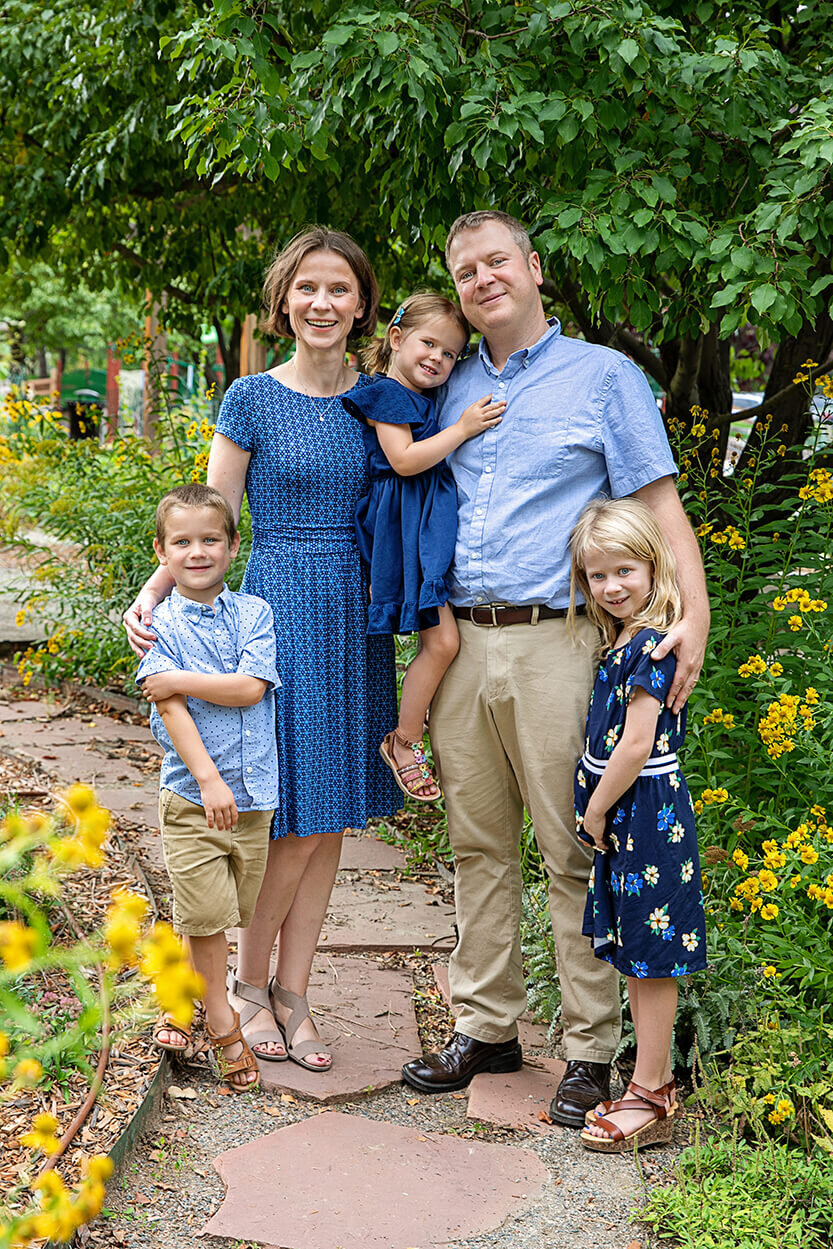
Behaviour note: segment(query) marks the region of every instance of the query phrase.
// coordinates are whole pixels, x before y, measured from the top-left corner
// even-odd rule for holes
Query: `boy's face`
[[[154,540],[154,549],[161,563],[168,568],[176,583],[177,588],[183,596],[202,603],[212,603],[222,590],[227,570],[239,547],[240,535],[236,533],[233,542],[229,543],[221,514],[212,506],[190,507],[176,506],[169,511],[166,519],[164,544]]]

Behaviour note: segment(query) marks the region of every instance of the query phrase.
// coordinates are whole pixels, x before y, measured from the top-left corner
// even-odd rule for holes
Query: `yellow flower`
[[[183,945],[169,924],[157,921],[148,937],[141,945],[140,972],[153,983],[157,998],[163,1010],[170,1012],[176,1021],[184,1026],[189,1025],[193,1016],[194,999],[203,997],[204,981],[191,967]]]
[[[811,866],[817,862],[819,857],[818,853],[812,845],[808,843],[802,846],[799,855],[803,863]]]
[[[748,855],[739,847],[734,850],[732,857],[734,862],[741,870],[746,871],[748,867],[749,861]]]
[[[112,955],[112,966],[134,966],[138,960],[138,947],[141,934],[141,923],[148,911],[148,903],[146,899],[123,888],[118,888],[111,895],[114,904],[108,909],[106,923],[104,929],[104,936]]]
[[[779,976],[780,974],[775,966],[770,964],[765,966],[762,968],[763,976],[768,979]]]
[[[772,903],[766,903],[761,909],[761,918],[765,920],[770,920],[776,918],[779,912],[778,904]]]
[[[40,944],[40,938],[36,931],[16,920],[0,922],[0,957],[9,971],[20,971],[28,967]]]
[[[766,892],[773,892],[777,887],[778,883],[778,879],[773,872],[765,868],[761,868],[758,873],[758,877],[761,885],[761,889]]]
[[[95,805],[95,793],[89,786],[81,784],[75,784],[62,796],[74,816],[79,817]]]
[[[802,878],[800,874],[794,874],[790,879],[790,888],[795,889],[801,882]]]
[[[700,438],[704,436],[706,432],[705,424],[699,423],[692,425],[691,432],[692,436],[696,438]]]
[[[761,675],[767,671],[767,663],[760,654],[749,655],[748,660],[739,666],[738,672],[741,677],[746,678],[755,675]]]
[[[731,897],[729,902],[730,909],[737,911],[743,912],[744,908],[743,903],[740,899],[736,897]]]
[[[708,788],[703,790],[701,794],[701,799],[706,805],[715,804],[721,804],[726,802],[729,796],[728,792],[724,787],[719,787],[715,789]]]
[[[769,671],[772,676],[779,677],[784,673],[783,665],[777,661],[770,665]]]
[[[791,631],[797,631],[801,629],[803,622],[800,616],[796,615],[793,615],[788,618],[788,624]]]
[[[696,814],[701,814],[704,808],[704,803],[699,799],[694,802],[694,810]]]
[[[43,1068],[38,1060],[26,1058],[19,1061],[14,1070],[14,1074],[15,1080],[24,1085],[34,1085],[43,1077]]]
[[[41,1152],[49,1157],[60,1149],[60,1141],[57,1136],[58,1126],[58,1120],[50,1113],[40,1113],[34,1117],[32,1130],[18,1138],[24,1146]]]
[[[813,687],[809,687],[805,690],[804,701],[810,705],[816,705],[819,701],[820,697],[817,690]],[[815,814],[817,808],[813,807],[813,813]],[[822,815],[825,813],[824,808],[821,808]]]

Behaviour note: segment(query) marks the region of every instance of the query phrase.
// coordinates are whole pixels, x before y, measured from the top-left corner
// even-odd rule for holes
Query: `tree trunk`
[[[39,378],[46,378],[49,371],[45,349],[42,346],[37,348],[35,356],[35,372]]]
[[[225,390],[240,376],[240,363],[242,328],[242,322],[238,317],[234,317],[231,336],[227,339],[224,332],[222,324],[219,319],[215,317],[213,322],[218,338],[218,345],[223,361],[225,373]]]
[[[799,334],[782,342],[775,355],[763,399],[764,412],[758,416],[739,460],[737,471],[744,472],[749,458],[759,453],[768,415],[771,415],[774,428],[779,431],[780,440],[794,453],[786,457],[797,463],[801,456],[801,446],[809,433],[812,422],[809,410],[810,396],[806,385],[791,385],[793,378],[800,372],[805,361],[810,360],[820,363],[827,360],[833,348],[833,321],[825,311],[814,324],[804,323]],[[780,461],[771,467],[767,478],[774,481],[780,474],[784,464]],[[772,399],[785,389],[789,392],[782,398],[771,403]]]

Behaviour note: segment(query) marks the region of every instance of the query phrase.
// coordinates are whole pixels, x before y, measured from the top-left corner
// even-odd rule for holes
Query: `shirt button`
[[[483,515],[485,510],[482,506],[477,509],[477,515]]]
[[[476,602],[481,604],[484,600],[484,596],[483,595],[480,595],[476,596]]]
[[[477,560],[481,557],[480,556],[479,553],[473,551],[472,555],[472,559]]]
[[[487,473],[491,473],[492,471],[492,467],[488,465],[484,467],[484,472]]]
[[[247,773],[251,773],[253,769],[251,768],[253,767],[247,767]]]
[[[505,383],[501,381],[499,384],[499,388],[503,388],[505,387]]]
[[[247,730],[245,732],[246,737],[248,737],[250,736],[250,732],[251,731]]]

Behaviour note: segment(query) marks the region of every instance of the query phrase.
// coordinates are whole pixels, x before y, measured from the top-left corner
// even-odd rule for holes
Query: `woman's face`
[[[328,250],[314,250],[304,257],[292,278],[282,305],[282,310],[288,317],[297,342],[315,350],[325,350],[344,345],[356,319],[361,317],[364,311],[364,304],[358,280],[349,263],[338,253]]]

